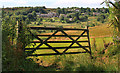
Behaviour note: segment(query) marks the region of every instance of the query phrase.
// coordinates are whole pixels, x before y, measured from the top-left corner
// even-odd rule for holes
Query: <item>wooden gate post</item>
[[[17,21],[17,28],[18,26],[17,31],[17,39],[16,43],[17,41],[16,46],[16,52],[19,53],[17,54],[22,56],[23,54],[23,48],[22,50],[23,46],[22,40],[21,37],[23,36],[21,36],[23,28],[23,25],[21,21]]]
[[[93,59],[92,55],[90,42],[89,33],[89,26],[87,26],[87,34],[89,47],[91,59]]]

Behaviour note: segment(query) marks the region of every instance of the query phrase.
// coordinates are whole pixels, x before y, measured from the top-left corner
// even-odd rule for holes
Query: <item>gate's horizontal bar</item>
[[[60,54],[54,53],[49,53],[47,54],[39,54],[27,55],[30,56],[43,56],[56,55],[62,55],[63,53],[58,53]],[[83,53],[87,53],[84,51],[82,52],[68,52],[64,53],[65,54],[76,54]]]
[[[74,41],[47,41],[47,43],[72,43]],[[30,43],[42,43],[39,41],[33,41]],[[76,41],[79,42],[89,42],[87,40],[85,41]]]
[[[63,35],[52,35],[55,37],[67,37],[69,36]],[[71,37],[79,37],[81,35],[68,35]],[[52,36],[50,35],[43,35],[39,34],[41,35],[35,35],[38,36]],[[87,35],[83,35],[80,37],[87,37]]]
[[[89,29],[79,29],[75,28],[77,29],[73,28],[63,28],[51,27],[29,27],[32,29],[36,29],[37,30],[41,29],[46,30],[60,30],[58,29],[63,30],[80,30],[87,31]]]
[[[49,49],[53,50],[51,48],[47,47],[43,47],[41,48],[25,48],[25,50],[29,50],[36,49]],[[69,48],[69,47],[53,47],[55,49],[60,49]],[[79,46],[72,46],[74,47],[70,47],[70,48],[83,48]],[[88,46],[82,46],[88,48],[90,47]]]

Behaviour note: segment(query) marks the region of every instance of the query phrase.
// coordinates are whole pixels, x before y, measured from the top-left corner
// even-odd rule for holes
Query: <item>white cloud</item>
[[[100,2],[101,3],[105,0],[58,0],[54,3],[52,3],[54,4],[50,6],[56,7],[54,6],[61,7],[65,7],[63,6],[68,7],[76,7],[74,6],[81,7],[85,7],[83,6],[87,7],[91,7],[89,6],[95,7],[99,7],[100,6]]]
[[[22,5],[20,6],[24,5],[27,5],[28,1],[29,0],[0,0],[1,4],[0,3],[1,8],[4,4],[5,7],[10,7],[19,6]]]
[[[53,8],[62,7],[76,7],[74,6],[78,7],[82,7],[80,6],[85,7],[83,6],[88,7],[99,7],[100,5],[100,3],[101,3],[105,0],[0,0],[0,6],[5,5],[5,8],[7,6],[11,6],[9,7],[14,6],[28,6],[29,5],[34,6],[43,5],[47,7],[55,7]],[[105,6],[106,5],[102,5],[100,6]],[[115,0],[111,0],[113,1]]]
[[[0,2],[13,2],[15,0],[0,0]]]

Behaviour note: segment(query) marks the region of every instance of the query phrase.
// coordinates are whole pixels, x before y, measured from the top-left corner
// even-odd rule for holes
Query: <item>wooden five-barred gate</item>
[[[53,55],[57,55],[68,54],[72,54],[85,53],[89,53],[91,56],[90,38],[89,40],[89,31],[88,27],[85,29],[79,29],[67,28],[63,28],[49,27],[30,27],[29,33],[30,31],[31,36],[35,37],[38,41],[33,41],[30,43],[36,43],[40,45],[38,45],[34,48],[25,48],[25,50],[32,50],[32,53],[39,49],[39,50],[46,49],[51,49],[56,53],[48,53],[50,52],[43,54],[30,54],[27,56],[40,56]],[[32,33],[31,29],[32,30],[38,30],[36,31],[43,30],[54,30],[54,33],[51,35],[46,34],[48,33],[44,34],[36,34]],[[67,47],[63,47],[59,46],[58,47],[54,47],[48,44],[49,43],[69,43],[71,44]],[[58,41],[50,41],[48,40],[52,38],[53,37],[65,37],[69,38],[70,40],[65,41],[64,40],[62,41],[56,40]],[[70,49],[72,48],[81,48],[85,51],[71,52],[65,52]],[[79,31],[83,32],[82,33],[75,35],[71,35],[65,32],[66,31],[77,31],[75,30]],[[82,37],[86,37],[88,39],[83,41],[80,40],[78,40]],[[55,49],[64,49],[64,51],[62,53]],[[86,46],[82,46],[81,43],[85,43],[84,42],[89,44]],[[39,37],[44,37],[42,36],[47,37],[48,37],[48,38],[44,40]],[[56,34],[59,32],[61,32],[63,34],[65,35]],[[44,43],[47,47],[41,47]],[[76,43],[78,46],[75,46],[72,44]],[[74,37],[78,37],[76,39],[72,38]],[[71,40],[72,40],[73,41],[69,41]],[[88,34],[85,34],[86,33]]]

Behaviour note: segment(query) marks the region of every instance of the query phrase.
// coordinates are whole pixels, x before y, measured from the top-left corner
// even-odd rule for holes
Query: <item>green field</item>
[[[94,71],[107,73],[110,71],[114,72],[118,71],[118,60],[120,44],[118,42],[113,41],[113,35],[114,37],[116,32],[113,30],[116,30],[112,24],[110,28],[110,20],[114,20],[115,19],[111,19],[112,15],[108,8],[88,8],[90,7],[84,8],[74,7],[68,8],[70,7],[64,8],[46,8],[45,6],[41,7],[37,6],[39,7],[14,7],[2,8],[3,11],[0,10],[0,18],[3,12],[2,31],[3,36],[2,41],[2,70],[5,71],[79,71],[91,71],[90,73]],[[85,31],[83,30],[62,30],[64,31],[59,30],[51,30],[53,29],[46,30],[42,29],[40,30],[36,30],[30,29],[30,30],[34,35],[38,36],[37,38],[32,35],[29,33],[27,28],[32,27],[48,27],[61,28],[87,29],[87,26],[89,26],[89,33],[90,41],[91,53],[67,54],[58,55],[38,56],[36,55],[45,54],[53,54],[57,53],[51,49],[53,48],[48,48],[51,46],[57,48],[56,50],[62,53],[67,49],[63,47],[68,47],[73,43],[72,41],[74,38],[75,42],[77,38],[76,35],[79,36]],[[76,41],[84,41],[78,43],[82,45],[82,46],[89,47],[88,39],[87,35],[87,31]],[[70,48],[64,53],[79,52],[84,52],[86,51],[82,48]],[[37,46],[41,44],[39,41],[41,39],[46,42],[47,41],[49,45],[47,47],[44,43],[43,45],[38,47],[38,49],[34,50]],[[80,46],[75,43],[71,46],[74,47]],[[71,36],[73,39],[70,38],[65,35],[74,35],[76,36]],[[90,51],[90,48],[85,48],[89,51]],[[49,35],[51,35],[54,33],[54,35],[49,37]],[[72,42],[70,43],[66,43],[66,41]],[[51,43],[55,41],[59,41],[54,43]],[[116,15],[115,20],[117,17],[117,15],[115,14]],[[33,43],[33,42],[37,42],[38,43]],[[59,48],[63,48],[64,49],[59,49]],[[38,37],[40,38],[38,41]],[[46,36],[43,35],[48,35]],[[63,35],[61,36],[58,35]]]
[[[104,49],[103,42],[104,39],[106,43],[111,42],[112,42],[112,38],[110,37],[103,37],[101,38],[95,38],[96,42],[96,46],[98,47],[94,48],[94,42],[92,38],[90,39],[92,52],[92,55],[97,57],[97,59],[91,61],[90,59],[90,55],[86,53],[87,54],[80,54],[70,55],[66,55],[58,56],[60,55],[54,56],[44,56],[32,57],[28,57],[28,59],[31,58],[37,63],[40,65],[45,66],[43,67],[48,67],[55,63],[57,63],[58,66],[59,64],[58,68],[59,66],[61,70],[65,70],[64,69],[66,70],[70,68],[72,68],[71,70],[73,71],[80,70],[82,70],[77,68],[79,67],[83,68],[82,67],[81,65],[86,66],[84,67],[88,69],[84,70],[87,71],[85,70],[90,71],[94,70],[94,68],[99,70],[98,71],[102,69],[102,68],[109,71],[114,71],[118,70],[117,60],[113,58],[114,59],[110,58],[107,58],[103,59],[104,57],[104,55],[101,55],[98,53]],[[54,53],[54,51],[50,50],[37,50],[32,54],[37,54],[50,53]],[[64,46],[68,46],[69,44],[62,43],[60,44],[48,44],[55,47],[62,46],[62,47]],[[83,51],[83,49],[79,48],[80,49],[73,48],[75,49],[71,49],[66,52],[74,52]],[[91,67],[91,65],[93,65],[96,67],[91,68],[87,68],[90,66]],[[61,52],[65,49],[61,49],[63,50],[58,50]],[[71,63],[74,65],[69,67],[69,65],[71,65]],[[44,45],[42,46],[40,47],[47,47]],[[115,61],[113,62],[109,61],[111,60]],[[88,45],[87,43],[83,45]],[[75,43],[74,46],[77,46]],[[117,58],[116,55],[115,58]],[[43,61],[43,63],[40,62]],[[66,66],[67,64],[68,66],[68,67]],[[84,40],[86,39],[81,39]],[[39,45],[38,43],[37,45]],[[97,52],[96,50],[97,48]]]
[[[113,39],[110,37],[95,38],[97,47],[96,48],[98,48],[98,50],[101,50],[104,49],[104,43],[103,42],[104,39],[106,43],[113,42]],[[50,45],[54,47],[68,47],[71,43],[48,43]],[[44,52],[46,53],[46,52],[52,52],[52,50],[36,50],[36,52],[35,52],[36,54]],[[38,43],[33,47],[34,43],[31,43],[29,46],[26,47],[26,48],[34,48],[37,47],[40,43]],[[91,49],[93,47],[93,44],[94,42],[92,38],[90,39]],[[83,45],[83,46],[88,46],[88,43],[86,42],[85,43],[80,43],[81,45]],[[42,48],[42,47],[47,47],[44,43],[40,48]],[[73,46],[79,46],[75,43],[73,44]],[[80,40],[87,40],[87,39],[79,39],[79,42]],[[62,40],[62,41],[69,41],[69,40]],[[75,49],[72,49],[72,50],[75,50]],[[70,40],[70,41],[72,41]],[[94,49],[93,49],[94,50]]]
[[[88,53],[84,54],[85,53],[80,54],[70,55],[66,55],[58,56],[60,55],[52,56],[41,56],[35,57],[30,56],[26,58],[30,59],[31,58],[37,63],[41,66],[47,67],[51,66],[50,67],[54,64],[56,64],[59,66],[54,68],[55,69],[59,68],[58,71],[65,70],[70,70],[75,71],[79,70],[86,71],[97,71],[101,70],[108,71],[114,71],[118,70],[118,67],[117,56],[111,57],[107,57],[113,47],[112,45],[107,48],[109,49],[107,53],[102,55],[102,54],[99,53],[105,48],[103,40],[105,41],[105,43],[113,42],[112,35],[113,37],[113,29],[112,27],[108,27],[107,22],[106,24],[102,24],[98,26],[93,27],[89,27],[90,35],[90,43],[92,52],[92,56],[96,58],[96,59],[91,60],[90,57],[90,55]],[[53,26],[63,26],[65,28],[82,28],[79,25],[81,24],[71,24],[55,22],[54,23],[48,22],[43,22],[43,24],[38,27],[44,26],[48,26],[46,27]],[[40,54],[51,53],[55,53],[52,49],[48,50],[50,49],[40,50],[41,49],[37,50],[32,54]],[[48,44],[54,47],[67,47],[72,43],[51,43],[53,44],[49,43]],[[81,48],[72,48],[74,49],[70,49],[66,52],[76,52],[85,51]],[[82,32],[76,31],[66,31],[67,34],[79,34]],[[50,40],[54,41],[55,39],[59,40],[60,38],[51,37],[53,38]],[[84,46],[88,46],[88,43],[79,43]],[[62,53],[65,50],[63,49],[57,49],[58,51]],[[33,48],[33,42],[31,45],[27,46],[27,48]],[[54,32],[46,31],[47,32],[43,34],[51,34]],[[65,40],[65,38],[61,38],[63,42],[64,41],[72,41],[70,40]],[[48,47],[47,46],[43,44],[40,48],[44,47]],[[78,40],[87,40],[86,38],[82,38]],[[34,48],[38,45],[41,43],[37,43],[34,47]],[[94,21],[93,18],[90,18],[90,20]],[[44,37],[40,37],[45,40],[46,38]],[[76,44],[72,45],[75,46],[79,46]],[[48,70],[53,70],[50,68],[48,68]],[[88,24],[83,22],[82,24]],[[63,33],[59,33],[57,34],[61,34]],[[43,61],[42,63],[40,62]],[[112,63],[111,61],[112,59]],[[92,68],[89,68],[90,67]]]

